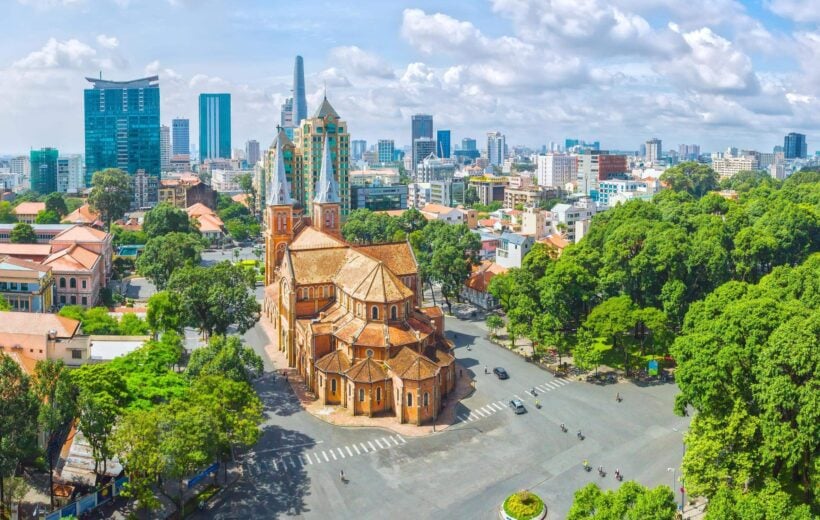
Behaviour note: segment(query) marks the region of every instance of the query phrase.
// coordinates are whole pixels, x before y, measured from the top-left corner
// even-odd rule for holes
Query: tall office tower
[[[28,184],[30,176],[30,161],[28,156],[18,156],[10,159],[10,172],[18,177],[19,182]]]
[[[442,158],[450,158],[451,154],[451,134],[450,130],[438,130],[436,134],[436,153],[437,157]]]
[[[477,143],[476,139],[468,138],[462,138],[461,150],[466,151],[477,151]]]
[[[57,191],[64,193],[78,193],[82,191],[84,187],[83,160],[82,155],[76,154],[72,154],[58,157],[57,168]]]
[[[342,206],[342,215],[346,216],[350,210],[350,189],[349,178],[350,144],[346,122],[340,119],[338,114],[325,97],[313,117],[304,119],[294,132],[294,142],[296,154],[301,156],[301,173],[293,176],[292,197],[299,202],[306,212],[312,212],[312,202],[316,196],[315,189],[322,165],[323,148],[326,135],[334,174],[338,181]]]
[[[422,138],[433,139],[433,115],[417,114],[411,117],[411,147],[412,145],[411,155],[413,159],[412,169],[415,173],[418,162],[416,160],[417,156],[423,158],[430,154],[420,155],[415,149],[416,140]],[[435,144],[433,147],[433,151],[435,151]]]
[[[607,180],[614,176],[621,175],[627,172],[628,166],[628,158],[624,155],[611,155],[608,151],[592,150],[585,150],[576,156],[577,162],[577,168],[578,190],[587,195],[593,195],[593,191],[597,191],[599,181]]]
[[[393,162],[394,153],[395,149],[395,144],[393,140],[385,139],[379,139],[377,146],[377,152],[379,163],[383,164]]]
[[[30,154],[31,174],[30,186],[32,191],[44,195],[57,191],[58,150],[54,148],[43,148],[39,150],[31,150]]]
[[[226,93],[213,94],[209,93],[204,93],[199,95],[199,142],[200,162],[210,159],[222,158],[231,159],[231,99],[230,94]]]
[[[662,156],[662,141],[657,138],[653,138],[646,141],[646,155],[645,155],[647,162],[654,163],[658,163]]]
[[[681,160],[688,161],[697,160],[700,155],[700,149],[699,145],[693,144],[691,145],[681,144],[678,151],[679,153],[679,157]]]
[[[431,155],[435,155],[436,140],[428,137],[422,137],[414,140],[413,145],[413,171],[417,173],[420,163]]]
[[[537,156],[536,173],[538,185],[557,187],[562,189],[568,183],[575,179],[577,172],[577,158],[573,156],[560,154],[548,153],[549,154]]]
[[[784,139],[784,151],[786,159],[805,158],[807,157],[807,148],[806,135],[792,132],[786,135]]]
[[[258,141],[254,140],[250,140],[246,142],[245,149],[245,160],[250,167],[252,167],[257,164],[261,157],[260,152],[260,145]]]
[[[160,136],[160,93],[158,75],[129,81],[111,81],[93,78],[86,78],[94,87],[84,91],[85,132],[85,185],[90,186],[93,174],[106,168],[119,168],[133,177],[140,169],[149,177],[159,178],[161,169]],[[146,193],[145,199],[155,203],[157,194]]]
[[[363,157],[366,151],[366,147],[367,145],[366,140],[351,140],[351,156],[352,160],[357,161],[362,160]]]
[[[302,120],[306,119],[308,116],[307,110],[306,93],[303,58],[296,55],[294,69],[293,92],[293,126],[299,126]]]
[[[161,125],[160,130],[160,149],[161,171],[165,172],[170,170],[171,146],[171,129],[166,125]]]
[[[294,122],[293,103],[293,98],[289,96],[281,106],[280,117],[280,127],[285,129],[290,138],[292,138],[294,126],[297,126]]]
[[[499,166],[503,164],[505,156],[506,146],[505,136],[497,131],[487,133],[487,157],[490,165]]]
[[[176,118],[172,120],[172,156],[185,155],[190,155],[190,142],[189,119]]]

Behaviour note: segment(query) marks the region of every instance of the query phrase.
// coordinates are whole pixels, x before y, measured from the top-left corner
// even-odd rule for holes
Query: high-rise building
[[[83,162],[82,155],[76,154],[59,156],[57,166],[57,191],[64,193],[77,193],[82,191],[84,187]]]
[[[10,173],[16,176],[19,182],[26,185],[29,185],[30,173],[30,163],[29,156],[18,156],[10,159]]]
[[[433,138],[433,115],[417,114],[411,117],[411,145],[412,147],[411,154],[413,161],[412,168],[414,172],[418,163],[416,159],[419,157],[424,158],[429,154],[422,155],[418,153],[415,148],[417,139],[425,138],[432,140]],[[433,141],[433,153],[435,150],[435,141]]]
[[[435,155],[436,141],[429,137],[422,137],[414,140],[413,145],[413,161],[412,168],[414,172],[418,172],[419,164],[425,159],[431,155]]]
[[[200,162],[210,159],[220,158],[231,159],[231,98],[229,93],[204,93],[199,95],[199,142]]]
[[[330,162],[338,183],[342,215],[346,216],[350,210],[350,189],[349,178],[350,144],[347,125],[325,97],[313,117],[304,119],[294,132],[295,154],[301,156],[300,164],[301,170],[300,175],[294,175],[292,187],[292,195],[308,213],[314,209],[312,202],[316,194],[316,187],[322,168],[323,147],[327,141]]]
[[[395,144],[393,140],[387,139],[379,139],[377,146],[377,151],[379,163],[383,164],[393,162],[394,158]]]
[[[306,93],[303,58],[297,55],[295,59],[294,70],[292,111],[293,117],[293,122],[292,126],[299,126],[304,118],[308,118],[307,110]]]
[[[497,131],[487,133],[487,157],[490,165],[499,166],[503,164],[506,153],[506,145],[505,136]]]
[[[31,150],[30,155],[31,172],[30,181],[31,190],[42,195],[45,195],[57,191],[58,158],[59,154],[57,149],[45,147],[39,150]]]
[[[293,127],[296,126],[294,122],[293,103],[293,98],[289,96],[281,106],[280,119],[280,124],[281,128],[285,129],[287,134],[289,132],[289,138],[292,138],[293,131]]]
[[[440,158],[449,159],[451,155],[451,134],[450,130],[438,130],[436,134],[436,155]]]
[[[185,155],[190,155],[190,142],[189,119],[178,118],[172,120],[172,156]]]
[[[171,146],[171,129],[166,125],[161,125],[160,130],[160,149],[161,171],[165,172],[170,170]]]
[[[577,174],[577,158],[569,155],[549,153],[545,155],[539,155],[537,158],[536,171],[537,183],[541,186],[549,186],[562,188],[568,183],[573,181]]]
[[[93,78],[86,78],[94,87],[84,90],[85,134],[85,184],[89,187],[94,173],[105,168],[119,168],[133,177],[139,169],[149,176],[159,178],[161,167],[160,138],[160,93],[158,75],[129,81],[112,81]],[[155,195],[147,194],[147,198],[156,201]]]
[[[476,139],[468,138],[462,138],[461,150],[468,151],[477,151],[477,143]]]
[[[806,136],[803,134],[793,132],[786,135],[784,139],[784,151],[786,159],[805,158],[807,157],[807,147]]]
[[[366,151],[367,144],[366,140],[351,140],[351,157],[353,161],[357,161],[362,160]]]
[[[700,155],[700,149],[699,145],[694,144],[690,145],[682,144],[679,147],[679,156],[680,160],[687,161],[697,160]]]
[[[615,176],[625,174],[628,168],[628,161],[626,156],[622,155],[610,155],[608,151],[593,150],[589,150],[577,155],[577,166],[578,190],[587,195],[592,195],[594,191],[598,189],[598,182],[602,180],[607,180]]]
[[[250,167],[255,166],[261,158],[260,151],[260,145],[258,141],[254,140],[248,140],[245,145],[245,160]]]
[[[653,138],[646,141],[646,161],[652,163],[656,163],[660,162],[662,155],[662,141],[657,138]]]

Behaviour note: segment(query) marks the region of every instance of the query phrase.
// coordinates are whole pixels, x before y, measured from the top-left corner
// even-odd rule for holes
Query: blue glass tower
[[[178,118],[172,120],[172,155],[190,155],[190,142],[189,119]]]
[[[307,108],[303,58],[296,55],[294,69],[293,92],[292,119],[292,126],[299,126],[302,120],[307,119]]]
[[[57,191],[58,163],[58,159],[59,153],[57,149],[51,148],[43,148],[40,150],[31,150],[30,155],[30,166],[31,164],[30,176],[31,190],[40,194],[45,195]]]
[[[130,81],[111,81],[93,78],[85,78],[94,86],[84,91],[86,183],[89,187],[94,172],[107,168],[119,168],[134,176],[138,170],[144,170],[148,176],[159,177],[161,168],[160,145],[160,93],[157,75]]]
[[[442,158],[450,158],[451,152],[451,134],[450,130],[438,130],[436,135],[437,147],[436,153],[437,157]]]
[[[784,155],[786,159],[805,158],[807,157],[807,148],[806,135],[792,132],[786,135],[784,139]]]
[[[231,159],[231,101],[230,94],[225,93],[213,94],[202,93],[199,97],[199,144],[200,162],[209,159],[220,158]]]

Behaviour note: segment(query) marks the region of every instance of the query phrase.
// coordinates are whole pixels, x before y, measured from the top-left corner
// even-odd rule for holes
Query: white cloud
[[[99,46],[108,49],[113,49],[119,47],[119,41],[116,37],[108,36],[104,34],[101,34],[96,37],[96,40]]]
[[[50,38],[40,50],[34,51],[14,63],[14,67],[23,68],[78,68],[83,67],[90,63],[97,54],[96,50],[81,41],[74,39],[63,41],[58,41],[54,38]]]
[[[344,46],[331,49],[329,58],[333,64],[362,77],[394,78],[395,74],[390,65],[382,58],[372,53],[367,52],[356,46]]]
[[[765,4],[767,8],[776,14],[784,18],[798,22],[813,23],[820,23],[820,7],[817,0],[767,0]]]

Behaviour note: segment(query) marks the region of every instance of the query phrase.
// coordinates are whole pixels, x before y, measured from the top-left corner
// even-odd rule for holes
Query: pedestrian
[[[461,378],[463,374],[462,373],[462,369],[459,369],[459,378]]]

